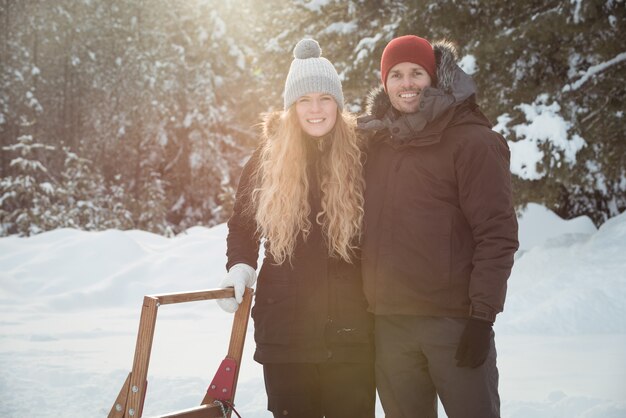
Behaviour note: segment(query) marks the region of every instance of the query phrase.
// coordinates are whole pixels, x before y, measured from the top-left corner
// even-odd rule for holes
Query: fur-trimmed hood
[[[262,115],[262,120],[260,124],[262,129],[261,134],[262,141],[265,141],[274,134],[275,134],[278,129],[280,123],[280,119],[282,115],[283,111],[271,111],[273,112],[266,113]]]
[[[448,41],[438,41],[433,43],[433,48],[435,53],[437,85],[423,89],[420,101],[420,111],[413,114],[402,114],[399,118],[394,114],[388,95],[381,86],[371,91],[367,98],[366,115],[358,118],[359,129],[366,131],[377,131],[381,129],[395,127],[394,131],[399,133],[395,137],[413,138],[417,132],[422,131],[428,123],[432,122],[452,108],[475,96],[476,92],[476,86],[472,78],[457,65],[458,55],[455,45]]]

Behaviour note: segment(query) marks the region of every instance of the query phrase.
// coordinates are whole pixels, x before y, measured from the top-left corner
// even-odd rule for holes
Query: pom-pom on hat
[[[406,35],[391,40],[384,49],[381,59],[381,79],[386,92],[386,84],[389,71],[396,65],[403,62],[408,62],[420,65],[424,68],[431,78],[433,85],[436,83],[436,68],[434,51],[432,46],[426,39],[413,35]]]
[[[293,51],[294,59],[291,64],[289,72],[286,79],[284,93],[284,109],[286,110],[301,96],[311,93],[321,93],[328,94],[334,97],[339,109],[342,110],[344,105],[344,100],[341,82],[337,72],[332,63],[325,58],[321,56],[321,48],[315,39],[303,39],[297,43]]]

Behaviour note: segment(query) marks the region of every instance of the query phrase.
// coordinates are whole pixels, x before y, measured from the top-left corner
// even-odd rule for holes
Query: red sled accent
[[[232,399],[233,391],[236,375],[237,364],[235,360],[226,357],[221,363],[207,391],[208,395],[215,400],[228,400]]]

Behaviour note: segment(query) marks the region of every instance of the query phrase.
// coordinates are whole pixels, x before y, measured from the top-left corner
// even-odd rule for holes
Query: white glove
[[[233,287],[235,292],[235,298],[230,298],[218,299],[217,302],[220,307],[225,311],[229,313],[233,313],[236,311],[243,299],[243,295],[246,287],[252,287],[256,281],[256,273],[255,269],[248,265],[243,263],[239,263],[232,266],[220,284],[219,287]]]

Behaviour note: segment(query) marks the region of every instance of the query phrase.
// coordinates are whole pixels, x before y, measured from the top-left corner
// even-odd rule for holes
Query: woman
[[[319,418],[374,417],[375,393],[373,365],[372,319],[363,296],[358,248],[363,214],[363,186],[361,157],[353,118],[343,110],[344,100],[340,81],[334,66],[322,56],[317,41],[306,39],[296,45],[284,92],[284,111],[265,115],[262,142],[244,168],[238,189],[233,215],[229,221],[227,275],[221,285],[235,287],[236,297],[219,301],[223,309],[232,312],[236,310],[245,286],[251,287],[255,282],[260,239],[265,239],[265,257],[259,275],[252,315],[255,326],[256,351],[254,357],[263,367],[269,410],[277,417]]]

